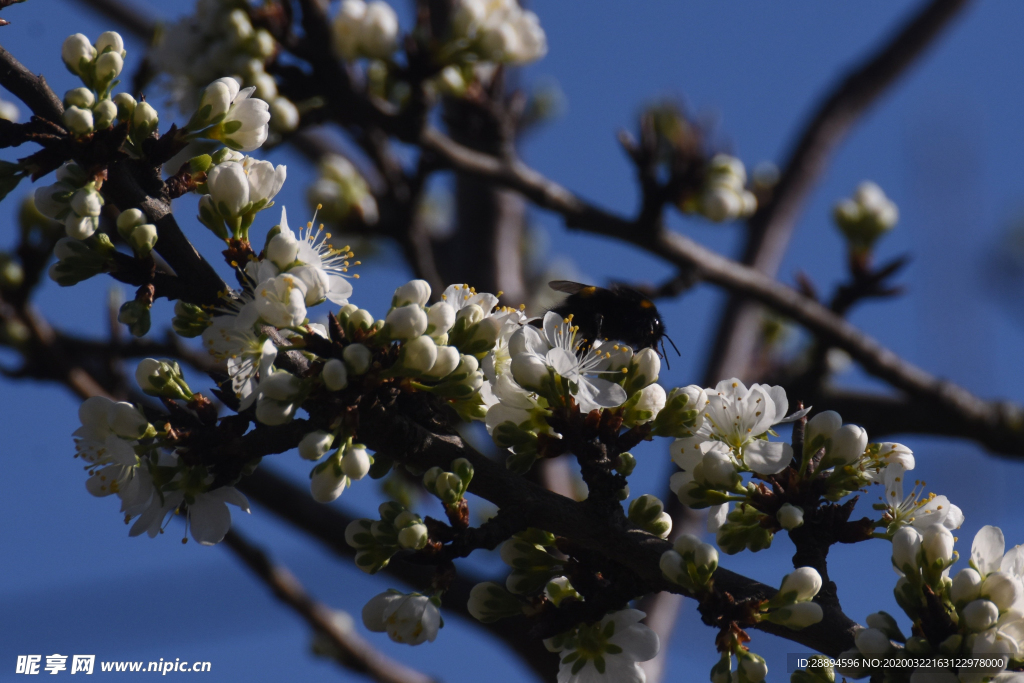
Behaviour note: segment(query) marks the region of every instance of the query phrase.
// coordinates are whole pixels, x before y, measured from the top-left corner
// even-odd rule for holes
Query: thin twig
[[[272,591],[277,598],[296,612],[319,634],[327,638],[332,646],[334,657],[342,666],[382,683],[433,683],[434,679],[389,658],[372,648],[368,642],[353,631],[340,628],[333,618],[331,610],[308,595],[296,577],[282,565],[273,563],[264,551],[247,540],[237,530],[231,529],[223,541]]]

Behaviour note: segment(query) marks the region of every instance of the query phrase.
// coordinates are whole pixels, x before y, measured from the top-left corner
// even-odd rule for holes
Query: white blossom
[[[372,598],[363,609],[362,614],[363,622],[367,629],[376,632],[386,632],[393,642],[416,645],[426,642],[433,642],[441,625],[440,611],[432,599],[418,593],[402,594],[395,591],[388,591]]]
[[[561,660],[558,676],[558,683],[595,683],[609,681],[620,683],[643,683],[646,675],[637,663],[655,658],[660,648],[658,634],[639,621],[647,615],[638,610],[627,609],[607,614],[599,623],[581,625],[576,631],[544,641],[548,648],[559,653]]]

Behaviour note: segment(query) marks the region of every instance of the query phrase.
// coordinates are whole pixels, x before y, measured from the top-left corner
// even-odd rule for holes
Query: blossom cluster
[[[350,161],[340,155],[328,154],[318,164],[318,179],[308,188],[307,195],[310,205],[321,208],[319,214],[323,219],[332,223],[343,223],[352,218],[366,225],[375,225],[378,220],[378,209],[376,200],[364,178]]]
[[[846,238],[853,254],[860,254],[870,251],[877,239],[894,227],[898,221],[899,213],[896,204],[889,199],[878,185],[870,181],[865,181],[858,186],[852,198],[844,199],[836,204],[834,210],[834,219],[839,229]]]
[[[679,208],[686,213],[698,213],[715,222],[722,222],[748,217],[757,210],[757,197],[746,188],[747,180],[746,169],[742,161],[729,155],[720,153],[712,157],[708,163],[702,186],[698,192],[685,198]]]
[[[256,97],[269,104],[270,124],[276,132],[290,132],[299,125],[299,110],[292,101],[280,94],[274,77],[266,71],[267,65],[275,59],[280,46],[267,29],[254,27],[248,11],[248,3],[240,0],[205,0],[196,4],[195,14],[186,16],[162,29],[150,51],[149,58],[156,69],[167,76],[170,95],[185,111],[196,110],[202,90],[207,84],[224,76],[234,77],[244,88],[254,87]]]

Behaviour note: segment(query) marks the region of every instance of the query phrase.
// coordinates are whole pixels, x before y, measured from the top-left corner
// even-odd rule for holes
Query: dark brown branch
[[[825,168],[832,153],[856,122],[935,40],[969,2],[969,0],[931,0],[876,52],[839,82],[823,100],[804,128],[786,163],[769,202],[752,217],[742,262],[772,276],[776,276],[802,206]],[[756,341],[760,314],[756,307],[744,304],[742,293],[734,293],[723,312],[711,350],[705,377],[706,386],[731,376],[744,378]]]
[[[63,106],[60,100],[50,88],[43,76],[35,76],[4,48],[0,46],[0,84],[12,94],[19,98],[35,115],[62,126]]]
[[[327,638],[332,646],[334,658],[344,667],[366,676],[379,683],[432,683],[433,679],[385,656],[371,647],[369,643],[353,631],[339,628],[332,617],[331,610],[308,595],[296,577],[283,566],[274,564],[263,550],[249,542],[234,528],[225,537],[224,542],[272,591],[277,598],[296,612],[319,634]]]

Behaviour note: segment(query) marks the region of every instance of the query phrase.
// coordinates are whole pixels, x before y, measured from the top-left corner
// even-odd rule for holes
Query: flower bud
[[[979,599],[969,603],[963,608],[962,613],[965,623],[970,630],[976,632],[984,631],[989,628],[997,622],[999,618],[999,610],[998,606],[989,600]]]
[[[157,243],[158,235],[156,226],[152,224],[143,224],[133,229],[127,240],[128,243],[136,254],[142,257],[148,256]]]
[[[96,56],[96,50],[85,35],[78,33],[68,37],[63,43],[61,55],[62,59],[69,70],[76,75],[82,75],[85,71],[85,66],[82,62],[91,62]]]
[[[422,336],[426,330],[428,323],[427,316],[420,304],[409,304],[393,309],[387,314],[386,321],[391,338],[402,340],[409,340]]]
[[[113,122],[117,116],[118,110],[117,106],[111,99],[104,99],[95,106],[93,110],[94,116],[94,127],[97,129],[104,129],[109,127]]]
[[[544,380],[550,376],[549,366],[540,358],[532,354],[524,354],[512,355],[510,367],[513,377],[520,386],[530,389],[536,389],[540,387]]]
[[[259,387],[260,392],[266,397],[278,401],[289,401],[298,395],[302,388],[302,380],[298,377],[288,372],[281,370],[271,372],[268,377],[262,378]]]
[[[922,543],[922,536],[914,527],[902,527],[894,536],[892,540],[892,564],[899,570],[904,573],[916,571],[918,567],[918,556],[920,552]]]
[[[817,594],[823,584],[820,574],[814,569],[810,567],[801,567],[784,577],[779,593],[781,598],[789,602],[802,602],[810,600]]]
[[[397,49],[397,37],[399,29],[397,15],[388,3],[378,0],[369,3],[363,18],[360,42],[364,54],[369,57],[379,59],[386,59]]]
[[[372,315],[364,309],[357,309],[348,315],[347,322],[347,330],[368,330],[374,325],[375,321]]]
[[[710,575],[717,568],[719,561],[719,557],[717,549],[712,545],[708,543],[700,543],[694,551],[694,563],[701,571]]]
[[[817,440],[819,449],[824,441],[830,439],[842,426],[842,419],[839,413],[832,411],[823,411],[808,420],[805,430],[805,453]]]
[[[437,357],[432,367],[425,374],[426,376],[440,379],[448,376],[460,367],[461,357],[457,348],[450,346],[437,346]]]
[[[322,371],[321,376],[327,389],[331,391],[339,391],[348,387],[348,372],[344,363],[337,359],[331,359],[326,362]]]
[[[800,526],[804,523],[804,510],[800,507],[785,503],[780,508],[776,514],[776,518],[782,527],[787,530],[791,530]]]
[[[688,553],[693,553],[701,546],[702,542],[698,537],[690,534],[681,534],[674,542],[673,546],[676,551],[685,558]]]
[[[120,93],[112,98],[113,103],[117,106],[117,118],[123,121],[131,120],[137,105],[136,99],[127,93]]]
[[[404,343],[400,354],[399,363],[406,370],[415,373],[426,373],[435,364],[439,349],[430,337],[422,335]],[[425,314],[423,318],[425,323]]]
[[[417,279],[409,282],[396,289],[392,302],[392,308],[397,308],[405,306],[409,304],[415,304],[419,306],[425,306],[429,300],[431,292],[430,286],[425,280]]]
[[[131,403],[123,402],[117,402],[109,406],[108,419],[110,429],[119,436],[126,439],[140,439],[150,427],[149,422]]]
[[[133,336],[139,337],[143,336],[149,331],[151,324],[150,307],[143,302],[137,300],[133,300],[124,303],[119,310],[117,319],[121,323],[126,325]]]
[[[159,118],[158,114],[154,108],[146,102],[139,102],[135,108],[132,117],[132,122],[134,129],[132,135],[135,140],[140,141],[149,137],[157,128],[159,124]]]
[[[275,98],[270,102],[271,126],[276,132],[283,133],[291,132],[298,128],[301,119],[299,110],[289,99],[281,96]]]
[[[866,620],[868,627],[877,629],[881,631],[892,640],[905,641],[906,639],[901,632],[895,619],[890,615],[883,611],[869,614]]]
[[[124,65],[124,60],[120,53],[113,52],[108,52],[98,57],[95,62],[97,85],[102,84],[103,89],[112,81],[120,75]]]
[[[323,430],[318,430],[308,433],[303,437],[298,446],[298,450],[300,457],[312,461],[316,461],[323,457],[330,449],[333,443],[334,439],[333,435]]]
[[[742,655],[737,654],[738,661],[737,672],[737,683],[761,683],[767,676],[768,668],[763,658],[755,654],[748,651]]]
[[[108,31],[101,34],[97,39],[95,46],[97,53],[102,54],[106,52],[114,52],[123,57],[125,53],[123,39],[119,33],[112,31]]]
[[[91,109],[96,101],[95,95],[91,89],[83,87],[79,87],[66,92],[64,98],[65,107],[75,106],[84,109]]]
[[[351,344],[346,346],[342,354],[345,362],[350,372],[354,375],[362,375],[369,369],[372,357],[372,354],[369,348],[361,344]]]
[[[272,238],[266,248],[266,258],[275,264],[278,268],[285,269],[295,261],[297,257],[299,248],[299,243],[294,234],[290,229],[283,229]]]
[[[311,495],[319,503],[329,503],[337,499],[343,492],[348,482],[348,478],[340,471],[332,461],[328,461],[321,466],[314,468],[310,483]]]
[[[428,531],[426,525],[421,523],[417,523],[406,527],[402,529],[398,532],[398,543],[402,548],[410,550],[419,550],[425,547],[429,539]]]
[[[428,326],[428,330],[431,335],[435,337],[445,334],[451,329],[455,322],[456,314],[454,307],[443,301],[434,304],[427,309]]]
[[[86,189],[84,188],[75,192],[71,198],[70,205],[74,212],[79,216],[97,217],[100,215],[104,201],[101,195],[93,189]]]
[[[63,121],[72,132],[78,135],[84,135],[92,132],[94,120],[92,110],[71,106],[65,110],[63,117]]]
[[[146,358],[140,362],[136,369],[135,378],[141,389],[148,395],[170,399],[190,400],[193,395],[182,375],[177,363],[162,361],[150,358]]]
[[[354,447],[347,450],[342,458],[341,463],[342,469],[348,477],[354,480],[359,480],[366,476],[370,469],[371,461],[369,454],[364,448],[358,447]]]
[[[843,426],[833,434],[831,446],[828,452],[828,459],[835,464],[847,465],[856,462],[864,452],[868,443],[868,433],[862,428],[853,424]]]
[[[921,545],[924,551],[926,560],[929,565],[941,562],[943,568],[952,562],[952,557],[954,545],[954,539],[950,531],[940,524],[932,524],[923,531]]]
[[[794,630],[798,630],[820,622],[824,615],[821,607],[818,603],[811,601],[805,601],[792,604],[781,608],[772,613],[772,620]]]
[[[955,605],[960,605],[978,598],[981,594],[981,589],[983,580],[980,574],[972,568],[964,568],[957,573],[953,580],[950,591],[950,599]]]
[[[888,636],[879,629],[871,628],[860,630],[855,636],[855,643],[859,651],[864,655],[883,655],[888,653],[893,650],[893,646]]]
[[[284,425],[293,419],[296,409],[296,405],[292,403],[261,397],[257,402],[255,414],[257,421],[265,425],[272,426]]]

